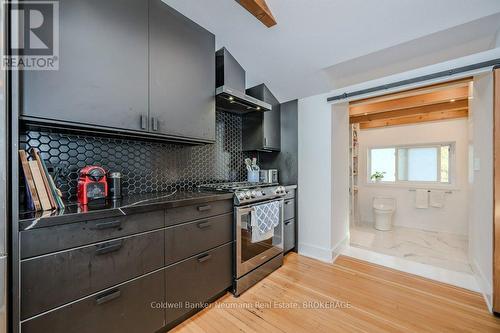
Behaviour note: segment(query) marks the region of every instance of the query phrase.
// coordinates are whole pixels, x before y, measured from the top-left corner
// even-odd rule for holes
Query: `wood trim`
[[[467,99],[453,102],[447,102],[430,105],[416,107],[384,112],[380,113],[371,114],[367,115],[350,117],[350,123],[360,123],[383,119],[387,119],[410,116],[420,114],[424,114],[442,111],[440,112],[453,111],[467,109],[469,104]]]
[[[493,144],[494,150],[494,178],[493,185],[494,191],[493,204],[494,210],[493,214],[494,218],[493,233],[493,311],[500,314],[500,69],[495,69],[493,74],[494,76],[494,113],[493,111],[494,140]]]
[[[235,0],[243,7],[260,21],[269,28],[277,24],[276,20],[268,6],[265,0]]]
[[[456,101],[466,99],[469,97],[469,89],[468,85],[463,87],[453,88],[419,95],[401,98],[393,100],[385,101],[363,105],[355,106],[350,106],[350,116],[357,116],[402,109],[441,103],[452,100]]]
[[[403,125],[426,122],[442,120],[446,120],[460,118],[468,117],[468,108],[464,109],[452,111],[441,111],[418,115],[388,119],[384,119],[376,120],[370,122],[360,123],[360,129],[367,129],[385,127],[390,126]]]
[[[465,78],[443,82],[425,86],[423,87],[410,89],[387,94],[373,97],[366,98],[350,102],[349,105],[351,106],[367,104],[384,101],[413,96],[427,93],[451,88],[469,86],[473,81],[473,77],[467,77]]]

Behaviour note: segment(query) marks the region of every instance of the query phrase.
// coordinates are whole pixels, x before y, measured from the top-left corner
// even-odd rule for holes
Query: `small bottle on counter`
[[[121,199],[122,197],[122,176],[121,172],[112,172],[110,171],[107,178],[108,178],[109,197],[113,200]]]

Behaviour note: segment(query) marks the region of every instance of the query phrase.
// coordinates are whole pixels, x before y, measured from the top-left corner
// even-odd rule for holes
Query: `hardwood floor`
[[[484,300],[480,294],[355,259],[341,256],[334,264],[327,264],[292,253],[286,256],[284,265],[238,298],[234,298],[231,294],[227,294],[211,306],[173,329],[174,333],[231,332],[370,332],[500,332],[500,319],[496,318],[488,312]]]

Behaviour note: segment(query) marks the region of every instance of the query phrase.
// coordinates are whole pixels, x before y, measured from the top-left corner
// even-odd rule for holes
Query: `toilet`
[[[373,202],[373,208],[375,220],[375,229],[383,231],[387,231],[392,229],[392,218],[396,208],[396,199],[389,197],[374,197]]]

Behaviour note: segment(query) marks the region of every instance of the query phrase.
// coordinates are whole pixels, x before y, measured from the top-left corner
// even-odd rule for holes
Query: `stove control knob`
[[[245,193],[242,192],[238,194],[238,199],[243,200],[245,199]]]
[[[251,193],[251,197],[254,198],[257,196],[257,192],[256,191],[252,191]]]
[[[251,197],[251,193],[252,192],[248,191],[245,193],[245,198],[248,199],[252,198]]]

